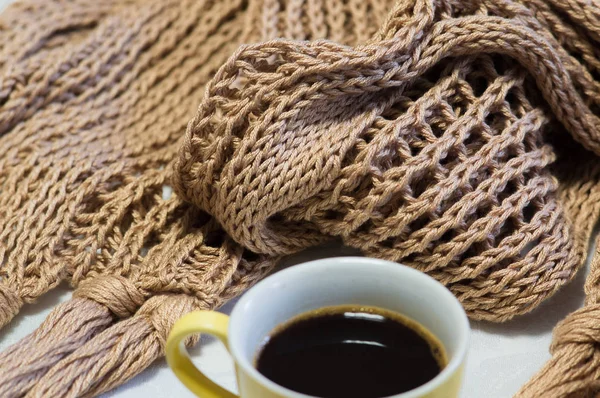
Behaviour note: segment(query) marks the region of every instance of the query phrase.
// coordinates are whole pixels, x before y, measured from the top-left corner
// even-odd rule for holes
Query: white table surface
[[[472,322],[472,335],[463,391],[462,398],[503,398],[512,396],[544,363],[549,357],[548,348],[551,341],[551,332],[554,326],[568,314],[582,305],[584,296],[583,287],[585,272],[581,271],[575,280],[533,312],[504,324],[496,324]],[[193,397],[170,371],[164,359],[158,361],[141,374],[124,385],[104,395],[106,397],[150,398],[157,397]],[[43,297],[35,304],[26,306],[13,322],[0,331],[0,351],[34,330],[55,305],[70,298],[71,290],[66,286],[61,286]],[[201,344],[191,350],[195,363],[216,381],[231,389],[236,389],[232,363],[225,350],[218,341],[203,337]],[[310,250],[286,260],[287,265],[324,257],[350,254],[347,248],[325,247]],[[220,310],[228,313],[233,306],[233,301]],[[1,9],[12,0],[0,0]]]

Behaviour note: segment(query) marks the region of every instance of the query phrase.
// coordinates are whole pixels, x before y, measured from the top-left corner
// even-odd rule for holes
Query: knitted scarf
[[[585,259],[594,224],[600,214],[600,170],[595,159],[600,152],[600,8],[581,0],[400,0],[256,0],[50,1],[22,0],[0,16],[0,326],[8,323],[22,307],[66,279],[75,287],[73,299],[57,307],[36,331],[0,354],[0,396],[92,396],[108,390],[136,375],[162,354],[166,337],[174,321],[191,310],[214,308],[266,275],[280,257],[335,238],[370,255],[408,264],[440,280],[459,298],[471,318],[499,322],[530,311],[571,279]],[[594,344],[600,337],[594,321],[600,307],[600,267],[594,259],[586,287],[587,305],[556,327],[552,361],[518,394],[524,397],[586,395],[599,389],[600,355]]]

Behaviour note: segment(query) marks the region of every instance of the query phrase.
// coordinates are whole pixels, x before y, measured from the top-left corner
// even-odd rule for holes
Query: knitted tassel
[[[83,345],[70,355],[54,365],[50,371],[36,383],[34,388],[29,391],[26,397],[76,397],[95,396],[111,389],[125,382],[150,365],[153,361],[162,356],[167,335],[176,319],[193,310],[201,308],[192,297],[184,295],[163,296],[159,295],[151,298],[140,308],[135,316],[116,324]]]
[[[177,319],[193,310],[216,308],[225,298],[235,296],[271,269],[273,262],[267,262],[258,267],[254,266],[245,270],[241,269],[232,279],[228,291],[207,295],[201,300],[189,295],[158,295],[151,298],[143,305],[133,317],[122,321],[109,328],[89,341],[70,355],[52,367],[48,373],[37,382],[35,386],[26,396],[31,397],[59,396],[64,397],[91,397],[109,390],[125,382],[141,372],[155,360],[163,355],[168,334]],[[198,339],[190,339],[189,344],[195,343]]]
[[[43,375],[60,360],[70,354],[99,332],[103,330],[113,322],[113,316],[107,308],[91,300],[83,299],[75,299],[58,306],[51,312],[39,328],[29,336],[0,354],[0,361],[3,369],[7,369],[1,373],[0,396],[22,396],[35,385],[37,379]]]

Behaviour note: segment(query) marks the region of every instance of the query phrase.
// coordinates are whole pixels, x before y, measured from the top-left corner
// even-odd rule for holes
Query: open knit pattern
[[[223,66],[208,86],[206,96],[188,129],[174,176],[179,194],[215,217],[231,237],[254,252],[270,255],[289,254],[334,236],[370,255],[400,261],[425,271],[451,288],[473,318],[500,321],[529,310],[571,278],[581,259],[562,205],[556,197],[557,184],[547,166],[557,158],[542,129],[550,121],[533,86],[533,78],[554,114],[585,147],[598,152],[600,146],[594,134],[596,118],[585,102],[595,105],[597,84],[585,69],[561,49],[553,38],[535,33],[529,9],[512,3],[461,3],[465,8],[445,8],[423,1],[412,7],[399,7],[377,37],[365,46],[349,47],[329,42],[276,41],[243,47]],[[589,91],[579,93],[567,72],[573,68]],[[486,54],[502,52],[502,59]],[[512,16],[510,22],[497,16]]]
[[[36,331],[0,354],[0,396],[92,396],[108,390],[136,375],[162,354],[167,333],[178,318],[193,309],[215,308],[265,276],[280,257],[337,237],[368,255],[405,263],[430,274],[450,288],[473,319],[503,321],[529,311],[571,279],[585,259],[592,230],[600,212],[600,119],[600,8],[580,0],[214,0],[45,1],[26,0],[10,7],[0,19],[0,325],[8,323],[23,306],[66,279],[75,287],[73,299],[58,306]],[[587,305],[556,327],[552,361],[519,392],[520,397],[587,395],[599,389],[600,354],[594,345],[600,338],[595,320],[600,312],[600,256],[595,257],[586,287]]]

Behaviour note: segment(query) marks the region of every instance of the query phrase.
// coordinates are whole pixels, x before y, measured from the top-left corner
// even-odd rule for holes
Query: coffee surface
[[[408,391],[426,383],[438,375],[446,364],[446,355],[439,341],[421,325],[396,313],[373,307],[344,306],[325,308],[295,318],[277,328],[269,337],[257,357],[256,366],[260,373],[280,385],[301,393],[326,398],[380,398]]]

